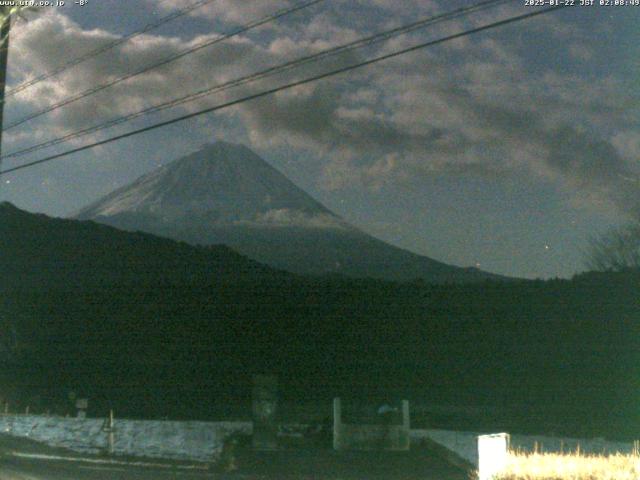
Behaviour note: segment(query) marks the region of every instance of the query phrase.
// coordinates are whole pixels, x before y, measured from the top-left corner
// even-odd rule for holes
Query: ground
[[[300,450],[293,452],[256,452],[247,456],[237,473],[247,474],[252,478],[282,479],[311,480],[450,480],[468,480],[468,474],[462,469],[453,467],[443,459],[424,448],[417,448],[409,452],[335,452],[331,450]]]
[[[147,461],[148,465],[134,465],[128,460],[80,456],[58,449],[50,449],[30,441],[0,435],[0,447],[5,453],[0,459],[0,480],[167,480],[171,479],[182,480],[208,479],[225,480],[365,480],[468,480],[468,474],[462,469],[451,466],[434,452],[425,447],[418,447],[409,452],[336,452],[326,448],[310,448],[272,452],[254,452],[247,449],[237,454],[237,471],[223,472],[203,464],[186,464],[182,462]],[[74,457],[65,461],[60,457]]]

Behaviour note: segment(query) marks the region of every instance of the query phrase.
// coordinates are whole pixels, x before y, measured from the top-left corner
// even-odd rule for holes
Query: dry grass
[[[601,455],[584,455],[579,452],[563,454],[543,453],[525,453],[513,452],[509,457],[508,466],[504,473],[498,476],[495,480],[640,480],[640,456],[618,454],[605,456]]]

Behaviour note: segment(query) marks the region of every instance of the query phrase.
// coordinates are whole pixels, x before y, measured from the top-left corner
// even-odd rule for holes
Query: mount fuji
[[[471,282],[500,277],[476,269],[451,266],[388,244],[359,230],[315,200],[247,147],[224,142],[216,142],[147,174],[89,205],[73,217],[79,220],[91,220],[125,230],[142,231],[195,244],[224,244],[253,259],[271,266],[300,274],[340,274],[352,277],[364,277],[400,281],[420,279],[432,283],[455,282]]]

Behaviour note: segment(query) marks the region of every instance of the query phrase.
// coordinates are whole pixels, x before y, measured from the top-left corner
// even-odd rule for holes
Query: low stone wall
[[[188,422],[116,419],[114,423],[114,455],[197,461],[215,461],[221,450],[224,440],[233,433],[252,434],[252,422]],[[33,439],[53,447],[62,447],[80,453],[98,454],[107,451],[109,434],[104,430],[104,419],[88,418],[84,419],[27,415],[0,415],[0,432],[11,435]],[[532,452],[537,446],[538,450],[547,452],[574,451],[578,446],[583,453],[630,453],[633,449],[633,443],[612,442],[601,439],[578,439],[535,436],[511,435],[511,447]],[[425,439],[435,442],[474,465],[478,465],[477,436],[481,433],[438,430],[414,430],[410,431],[411,443],[418,444]]]
[[[113,454],[118,455],[200,461],[208,462],[216,459],[220,452],[225,438],[234,433],[252,434],[252,422],[186,422],[114,419]],[[97,454],[108,451],[109,445],[109,434],[104,430],[105,419],[49,417],[32,415],[0,415],[0,432],[16,436],[29,438],[53,447],[63,447],[79,453]]]

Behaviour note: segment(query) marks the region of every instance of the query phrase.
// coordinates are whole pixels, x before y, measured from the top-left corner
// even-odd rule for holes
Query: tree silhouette
[[[589,269],[600,271],[622,271],[630,269],[640,269],[640,222],[637,222],[613,229],[606,233],[597,237],[592,238],[587,253],[586,264]]]

